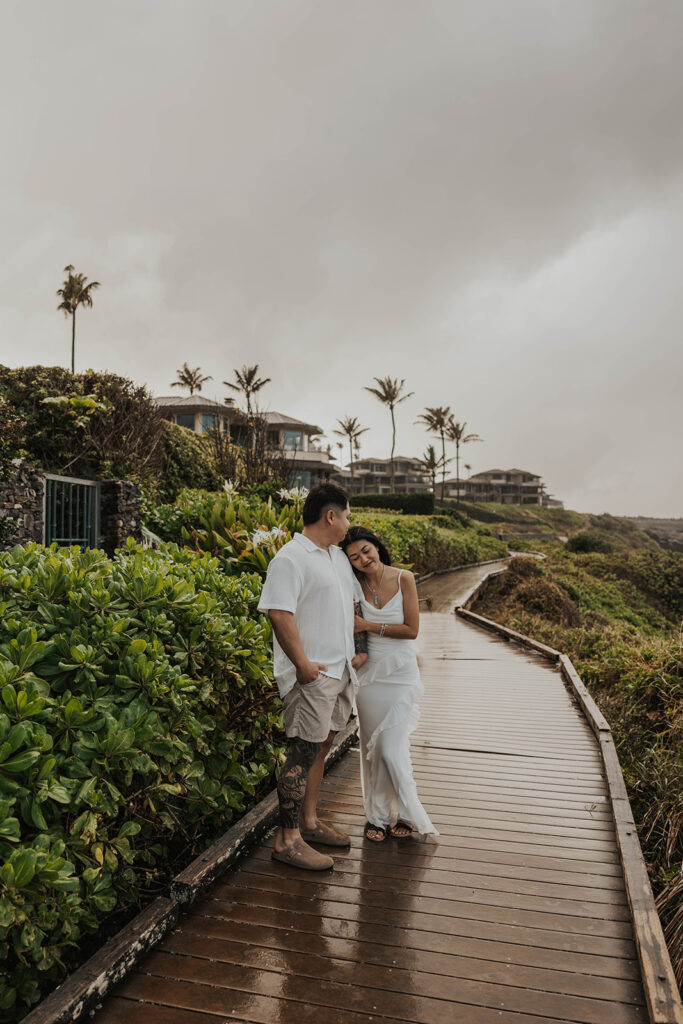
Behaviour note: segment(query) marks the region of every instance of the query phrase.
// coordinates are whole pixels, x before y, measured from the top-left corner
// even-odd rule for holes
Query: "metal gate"
[[[96,481],[45,474],[46,479],[45,502],[45,545],[56,543],[60,546],[78,545],[82,548],[99,546],[99,487]]]

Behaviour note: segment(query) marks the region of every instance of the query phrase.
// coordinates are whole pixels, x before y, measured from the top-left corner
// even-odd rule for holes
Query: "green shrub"
[[[110,560],[100,551],[58,550],[31,545],[0,555],[0,846],[0,1020],[15,1020],[75,964],[78,944],[115,912],[117,919],[160,891],[171,876],[259,797],[283,755],[280,706],[270,675],[270,626],[255,610],[262,584],[256,575],[225,576],[212,556],[170,546],[157,552],[130,545]]]
[[[577,553],[599,552],[604,553],[609,552],[613,550],[613,545],[596,531],[589,530],[585,531],[581,531],[569,537],[566,543],[567,550]]]
[[[424,574],[432,571],[506,556],[507,545],[488,535],[482,536],[473,528],[446,529],[433,523],[435,517],[399,515],[353,509],[351,519],[354,524],[364,525],[380,536],[389,549],[395,562],[410,565],[415,573]]]
[[[163,502],[171,502],[183,489],[196,489],[210,491],[218,490],[223,485],[223,480],[217,472],[213,461],[211,445],[206,435],[197,434],[191,430],[163,420],[162,429],[162,466],[156,493],[156,500]]]
[[[24,421],[23,447],[27,460],[45,471],[83,477],[132,479],[138,481],[156,477],[160,471],[162,448],[162,418],[154,400],[148,391],[130,380],[111,373],[88,372],[74,375],[64,368],[36,366],[13,369],[0,365],[0,390],[12,411]]]
[[[683,555],[660,550],[621,550],[610,553],[572,554],[560,546],[548,547],[545,563],[534,563],[529,559],[513,559],[507,572],[491,581],[475,609],[569,654],[611,726],[678,982],[683,983],[683,887],[680,882],[683,851],[683,659],[680,630],[683,596]],[[564,616],[562,594],[569,595],[576,618]]]
[[[362,508],[369,507],[381,509],[390,509],[413,515],[431,515],[434,511],[434,495],[430,493],[403,493],[369,494],[356,495],[351,498],[351,506],[355,508]]]

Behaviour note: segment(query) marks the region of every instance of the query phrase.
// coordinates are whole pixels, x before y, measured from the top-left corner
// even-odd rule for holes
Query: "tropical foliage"
[[[432,487],[432,493],[436,494],[436,477],[439,470],[445,469],[445,466],[453,460],[445,459],[445,455],[438,456],[433,445],[428,445],[420,461],[425,470],[429,473]]]
[[[245,572],[256,572],[265,577],[268,565],[277,550],[290,540],[294,533],[303,529],[300,507],[303,502],[304,492],[297,492],[299,498],[279,509],[270,501],[256,505],[227,493],[218,497],[212,504],[200,510],[196,525],[182,528],[183,543],[199,551],[208,552],[217,557],[224,572],[231,574]]]
[[[362,428],[357,417],[345,416],[337,421],[340,429],[334,429],[335,435],[347,438],[349,446],[349,461],[351,476],[354,477],[354,449],[358,451],[360,443],[360,437],[370,428]]]
[[[427,431],[440,437],[442,445],[441,469],[442,473],[441,490],[441,499],[443,500],[445,496],[445,478],[447,461],[445,445],[447,432],[451,415],[450,407],[427,407],[423,413],[419,414],[416,422],[424,425]]]
[[[196,392],[200,392],[203,384],[208,381],[214,379],[209,375],[202,375],[200,367],[190,368],[187,362],[184,362],[181,368],[175,372],[177,379],[171,383],[170,387],[179,387],[188,389],[191,396]]]
[[[368,386],[364,389],[372,394],[381,402],[389,408],[391,417],[392,429],[392,443],[390,459],[391,489],[394,490],[394,460],[396,433],[395,414],[395,407],[412,396],[414,392],[402,393],[406,380],[388,377],[382,378],[373,378],[377,387]]]
[[[21,447],[24,423],[21,418],[10,406],[2,394],[0,392],[0,482],[7,480],[11,474],[12,468],[12,461],[21,455]]]
[[[75,346],[76,312],[79,306],[92,307],[93,303],[92,292],[101,285],[98,281],[93,281],[87,284],[87,277],[80,273],[76,273],[73,265],[67,265],[63,271],[69,275],[62,286],[56,293],[62,300],[57,309],[64,312],[65,317],[72,316],[72,337],[71,372],[75,374]]]
[[[481,437],[474,433],[467,434],[466,429],[467,425],[465,421],[461,423],[457,421],[451,416],[448,421],[445,434],[446,439],[456,445],[456,498],[459,502],[460,496],[460,446],[472,442],[482,441]]]
[[[258,378],[259,366],[258,364],[251,366],[243,365],[240,370],[235,369],[233,372],[235,378],[234,382],[227,381],[223,381],[224,385],[233,390],[244,395],[246,407],[247,417],[251,419],[252,413],[252,398],[272,379],[268,378]]]
[[[88,372],[74,375],[64,368],[36,366],[12,369],[0,365],[0,388],[9,409],[24,422],[23,447],[27,459],[45,471],[81,477],[145,479],[157,477],[161,468],[163,447],[162,418],[150,392],[130,380],[113,374]]]
[[[221,487],[223,479],[216,466],[213,445],[208,434],[199,434],[167,421],[163,421],[162,430],[163,442],[161,470],[157,481],[150,485],[157,502],[168,502],[173,500],[179,492],[187,488],[202,489],[213,491]]]
[[[157,552],[131,545],[111,560],[98,551],[44,549],[33,544],[0,556],[0,682],[3,700],[0,732],[0,1020],[14,1021],[74,964],[86,937],[105,921],[119,920],[162,890],[170,877],[259,798],[283,755],[280,707],[270,678],[269,623],[255,611],[261,584],[257,575],[226,576],[215,558],[171,545]]]

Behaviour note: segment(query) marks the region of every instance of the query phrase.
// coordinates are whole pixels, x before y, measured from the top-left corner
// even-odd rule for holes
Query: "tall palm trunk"
[[[351,474],[352,479],[354,478],[353,449],[353,438],[349,435],[349,441],[350,461],[349,466]]]
[[[460,503],[460,488],[459,465],[459,452],[460,444],[456,441],[456,504],[459,505]]]
[[[77,310],[73,309],[72,314],[72,351],[71,368],[72,374],[75,374],[75,327],[76,311]]]
[[[392,405],[390,408],[392,423],[392,445],[390,463],[391,485],[391,491],[394,492],[395,488],[394,458],[395,444],[395,432],[396,434],[395,422],[394,409]]]
[[[443,502],[445,498],[445,483],[446,469],[445,446],[445,433],[442,429],[441,435],[442,443],[442,458],[443,462],[442,467],[441,498]]]

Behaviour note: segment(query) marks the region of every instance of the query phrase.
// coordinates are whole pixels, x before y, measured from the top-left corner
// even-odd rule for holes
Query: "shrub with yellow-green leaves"
[[[114,913],[120,918],[162,889],[169,877],[261,796],[283,754],[280,708],[270,676],[270,624],[255,611],[262,583],[257,575],[226,576],[213,556],[170,545],[156,552],[131,545],[111,560],[100,551],[58,550],[32,545],[0,555],[0,958],[0,1021],[15,1021],[74,965],[85,937]]]

